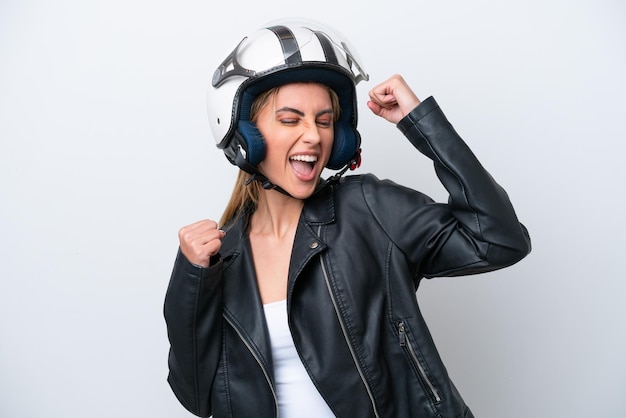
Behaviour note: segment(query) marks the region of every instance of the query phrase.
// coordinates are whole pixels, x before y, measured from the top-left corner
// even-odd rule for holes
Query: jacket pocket
[[[435,384],[433,379],[429,377],[424,366],[425,362],[419,354],[411,340],[409,329],[404,321],[398,321],[397,326],[398,336],[400,345],[406,353],[413,370],[422,384],[427,394],[433,403],[437,404],[441,402],[441,395]]]

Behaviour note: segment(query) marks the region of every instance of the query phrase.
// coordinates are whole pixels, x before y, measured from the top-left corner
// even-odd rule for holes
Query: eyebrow
[[[277,109],[275,113],[277,114],[281,112],[292,112],[297,114],[301,116],[305,116],[304,112],[301,111],[297,109],[289,107],[286,106],[279,109]],[[325,114],[332,113],[333,113],[333,109],[331,108],[327,108],[329,109],[324,109],[320,111],[316,114],[316,117],[318,117]]]

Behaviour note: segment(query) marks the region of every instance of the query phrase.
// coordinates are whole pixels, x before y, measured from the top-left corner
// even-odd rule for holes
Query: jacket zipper
[[[441,399],[434,385],[428,377],[417,356],[411,343],[408,338],[405,325],[402,321],[398,323],[399,342],[401,347],[407,347],[411,357],[414,363],[417,367],[420,374],[423,380],[427,385],[433,396],[436,402],[439,403]]]
[[[225,317],[226,320],[229,324],[235,331],[241,340],[256,360],[264,375],[267,383],[271,390],[273,397],[275,405],[276,414],[276,418],[279,418],[279,410],[276,392],[269,376],[269,374],[258,356],[251,346],[246,340],[240,332],[229,319]]]
[[[366,380],[362,369],[357,359],[355,351],[348,337],[348,334],[346,326],[338,308],[336,300],[331,287],[329,279],[322,257],[320,257],[320,263],[322,270],[336,314],[339,320],[345,340],[349,348],[351,355],[356,366],[361,379],[366,389],[371,402],[374,413],[377,418],[381,418],[377,410],[372,391]],[[321,225],[318,229],[318,236],[320,235],[321,229]]]

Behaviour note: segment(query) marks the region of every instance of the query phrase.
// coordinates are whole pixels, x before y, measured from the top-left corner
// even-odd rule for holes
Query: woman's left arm
[[[411,226],[399,226],[395,233],[400,243],[414,246],[415,242],[405,234],[419,229],[420,241],[428,246],[428,254],[420,262],[420,272],[427,277],[476,273],[504,267],[515,263],[530,253],[531,245],[527,230],[518,220],[508,195],[483,167],[474,154],[456,132],[432,97],[420,102],[400,76],[394,76],[371,91],[368,105],[373,112],[389,121],[394,122],[416,148],[433,161],[437,175],[450,195],[447,205],[414,202],[420,209]],[[404,207],[411,211],[408,197]],[[406,213],[402,217],[408,220],[413,216]]]

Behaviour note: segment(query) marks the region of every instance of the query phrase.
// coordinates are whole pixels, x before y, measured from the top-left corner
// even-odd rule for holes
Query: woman
[[[399,74],[372,88],[367,106],[375,114],[396,125],[417,149],[434,161],[437,174],[450,194],[449,204],[437,204],[421,193],[369,175],[340,176],[360,163],[360,137],[357,126],[355,83],[368,78],[345,42],[327,28],[319,29],[311,23],[284,22],[266,27],[240,43],[215,72],[209,102],[210,121],[218,146],[241,171],[221,223],[206,219],[180,229],[180,248],[166,297],[165,314],[171,344],[168,381],[181,403],[197,416],[232,417],[473,417],[448,376],[417,305],[415,294],[421,278],[472,274],[503,268],[520,260],[531,250],[527,231],[518,221],[505,191],[492,179],[451,126],[432,97],[421,102]],[[324,167],[341,171],[328,180],[320,180]]]

